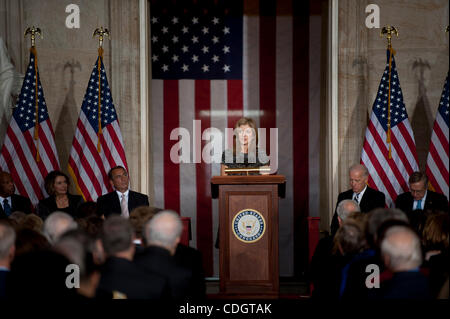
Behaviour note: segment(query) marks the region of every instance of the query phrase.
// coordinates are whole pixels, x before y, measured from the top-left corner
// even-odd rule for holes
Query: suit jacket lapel
[[[121,213],[120,199],[119,196],[116,191],[113,191],[112,195],[113,201],[113,210],[118,212],[120,215]]]
[[[129,189],[128,202],[128,209],[129,213],[130,213],[132,209],[130,208],[133,207],[134,207],[134,198],[135,200],[133,192],[130,190]]]

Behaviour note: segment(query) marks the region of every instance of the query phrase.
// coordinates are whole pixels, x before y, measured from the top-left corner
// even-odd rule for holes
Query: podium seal
[[[243,242],[248,243],[253,243],[259,240],[263,237],[266,228],[266,224],[264,218],[261,213],[256,210],[252,209],[244,209],[237,213],[234,217],[232,222],[232,226],[233,232],[237,239]]]

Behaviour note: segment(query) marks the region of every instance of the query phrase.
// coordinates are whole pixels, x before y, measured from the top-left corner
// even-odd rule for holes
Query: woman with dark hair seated
[[[44,181],[46,190],[49,195],[49,197],[39,201],[37,208],[38,215],[44,220],[52,213],[56,211],[59,211],[67,213],[75,218],[78,207],[84,202],[83,198],[81,196],[68,193],[68,188],[70,184],[68,176],[60,171],[51,171],[46,177]]]

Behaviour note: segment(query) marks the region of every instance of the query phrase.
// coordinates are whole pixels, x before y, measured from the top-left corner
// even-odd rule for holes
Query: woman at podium
[[[254,121],[250,118],[243,117],[236,122],[233,137],[233,149],[227,149],[222,153],[221,170],[221,175],[250,175],[269,174],[269,158],[264,149],[257,147],[258,143],[258,135],[256,126]],[[226,172],[225,169],[255,169],[252,171],[248,171]]]

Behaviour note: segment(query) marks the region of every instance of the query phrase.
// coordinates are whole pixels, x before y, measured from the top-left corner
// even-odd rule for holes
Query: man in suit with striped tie
[[[385,207],[385,195],[381,192],[371,188],[367,184],[369,176],[369,172],[365,166],[360,164],[354,164],[349,169],[349,181],[351,189],[348,190],[339,194],[337,202],[337,206],[342,200],[351,199],[355,201],[359,204],[362,213],[367,213],[376,208],[381,208]],[[339,226],[338,218],[336,210],[335,211],[331,226],[331,235],[335,234]]]
[[[106,217],[107,217],[113,214],[117,214],[129,219],[129,213],[135,208],[141,206],[149,206],[149,201],[147,195],[135,192],[129,189],[129,178],[127,170],[121,166],[116,166],[109,171],[108,175],[111,184],[115,190],[99,197],[97,201],[98,212]]]

